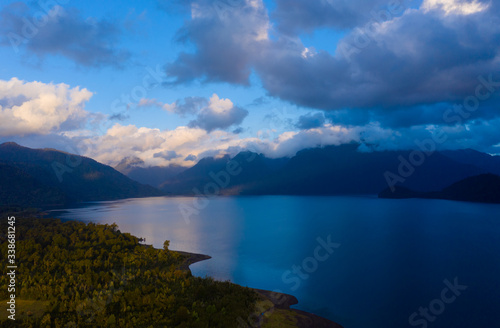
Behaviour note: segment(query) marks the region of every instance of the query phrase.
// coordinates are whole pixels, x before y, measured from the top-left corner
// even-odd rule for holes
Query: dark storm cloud
[[[408,10],[405,14],[382,25],[364,26],[354,30],[341,40],[335,55],[322,51],[305,54],[305,49],[300,40],[282,36],[272,39],[255,39],[257,31],[262,34],[270,25],[265,10],[246,6],[242,9],[235,9],[223,20],[212,10],[199,17],[195,16],[183,29],[184,36],[194,44],[197,50],[191,54],[183,54],[167,68],[170,76],[175,77],[177,82],[190,81],[198,78],[205,81],[220,81],[242,84],[247,84],[250,68],[255,69],[269,95],[280,98],[301,106],[327,110],[350,108],[383,108],[408,107],[445,102],[457,102],[475,91],[479,75],[488,76],[491,72],[499,72],[500,64],[496,58],[499,54],[500,28],[497,6],[492,6],[486,11],[470,15],[445,15],[440,11]],[[207,5],[205,0],[200,6]]]
[[[40,8],[36,5],[32,8],[22,2],[17,2],[3,8],[0,14],[1,19],[0,28],[0,43],[5,46],[12,46],[16,51],[25,50],[28,54],[43,58],[47,55],[61,55],[85,66],[100,66],[105,65],[120,66],[131,56],[127,51],[118,49],[117,45],[122,33],[119,27],[111,21],[82,17],[77,9],[67,9],[57,5],[51,8]]]
[[[383,9],[387,6],[390,0],[353,0],[349,1],[327,0],[276,0],[276,9],[271,16],[277,21],[279,30],[286,34],[297,34],[301,32],[312,32],[316,29],[325,27],[334,28],[342,30],[358,26],[372,19],[386,19],[387,15]],[[404,1],[401,1],[403,4],[399,10],[393,13],[401,15],[404,8]],[[405,2],[412,2],[411,0]]]
[[[500,3],[479,1],[483,4],[474,14],[467,7],[470,1],[423,2],[415,1],[404,6],[411,9],[383,16],[392,1],[323,1],[279,0],[270,20],[267,10],[260,0],[246,0],[243,6],[234,8],[221,16],[215,10],[206,10],[194,15],[180,33],[182,39],[192,43],[194,50],[191,54],[183,53],[167,69],[171,79],[178,83],[197,81],[248,84],[250,72],[255,72],[269,97],[275,97],[303,107],[325,110],[325,121],[353,128],[367,126],[365,136],[378,141],[381,149],[412,145],[414,138],[428,136],[427,126],[441,128],[460,126],[463,130],[451,132],[450,140],[466,144],[475,143],[483,149],[491,148],[495,140],[481,135],[489,130],[479,125],[498,127],[500,82]],[[335,53],[305,48],[299,34],[326,27],[347,32],[339,42]],[[289,124],[301,128],[318,126],[321,122],[307,116]],[[459,114],[467,100],[472,98],[478,101],[477,109],[465,115]],[[212,8],[207,4],[216,2],[192,0],[196,8]],[[374,13],[379,14],[380,19],[374,19]],[[385,137],[389,130],[392,138]],[[308,137],[312,134],[302,133]]]
[[[295,126],[300,129],[303,130],[317,128],[323,126],[325,122],[325,117],[323,113],[319,113],[311,114],[313,113],[308,113],[308,114],[300,116]]]
[[[349,58],[340,53],[333,56],[325,52],[305,57],[297,51],[279,52],[271,48],[256,66],[266,90],[272,95],[299,105],[322,109],[363,108],[407,106],[437,103],[445,101],[459,101],[474,92],[476,87],[481,83],[478,78],[499,71],[500,65],[498,61],[500,36],[500,24],[492,24],[491,14],[485,13],[462,17],[442,17],[437,14],[412,11],[380,28],[377,34],[373,35],[373,40],[363,49],[356,48],[356,34],[361,31],[354,32],[343,40],[339,46],[352,47]]]

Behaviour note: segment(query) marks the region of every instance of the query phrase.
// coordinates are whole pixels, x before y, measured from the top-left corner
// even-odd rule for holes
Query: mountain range
[[[377,194],[392,184],[420,192],[439,191],[460,180],[486,173],[500,174],[500,157],[492,156],[472,150],[446,151],[427,154],[422,153],[425,157],[415,164],[414,151],[358,152],[359,144],[340,145],[301,150],[292,158],[269,159],[262,155],[249,152],[242,152],[232,158],[228,156],[217,158],[204,158],[197,164],[162,183],[159,188],[169,194],[179,194],[192,195],[197,193],[208,194],[217,187],[223,195],[261,195],[265,194],[298,195]],[[229,174],[228,164],[237,167],[236,174]]]
[[[0,203],[23,205],[56,205],[74,202],[94,201],[166,195],[318,195],[379,194],[390,186],[391,195],[382,194],[396,199],[409,194],[439,193],[456,183],[465,179],[486,174],[500,175],[500,157],[479,152],[471,149],[451,151],[438,151],[430,153],[411,151],[388,151],[366,152],[359,151],[359,143],[304,149],[291,158],[269,158],[261,154],[245,151],[233,157],[228,156],[203,158],[195,165],[189,168],[177,166],[159,167],[145,167],[144,162],[138,158],[130,157],[123,160],[114,168],[98,163],[92,159],[51,149],[31,149],[12,143],[5,143],[0,146]],[[476,183],[484,184],[487,177]]]

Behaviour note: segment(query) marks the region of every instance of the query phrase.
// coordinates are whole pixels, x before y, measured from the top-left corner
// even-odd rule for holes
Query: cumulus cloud
[[[91,98],[92,93],[86,89],[81,89],[78,87],[72,88],[65,84],[47,84],[40,82],[26,82],[13,77],[10,81],[0,80],[0,136],[19,136],[33,134],[39,134],[43,135],[64,130],[72,130],[80,128],[86,121],[90,114],[84,109],[85,103]]]
[[[230,99],[220,99],[218,95],[214,94],[210,99],[208,106],[203,108],[198,114],[195,120],[192,120],[189,124],[190,127],[198,127],[210,132],[216,129],[225,129],[235,125],[240,125],[248,114],[248,111],[242,108],[235,106]]]
[[[108,20],[99,20],[91,17],[83,18],[77,9],[66,9],[57,5],[50,8],[46,6],[32,8],[21,2],[16,2],[3,8],[0,14],[0,45],[11,46],[17,51],[24,48],[28,54],[43,58],[47,55],[60,55],[68,58],[84,66],[96,66],[107,65],[118,66],[126,61],[130,56],[129,51],[118,49],[118,42],[121,36],[122,32],[118,25]]]
[[[233,126],[241,124],[248,114],[247,110],[234,105],[230,99],[221,99],[217,94],[213,94],[213,96],[209,99],[201,97],[187,97],[176,101],[170,104],[161,102],[155,99],[141,99],[138,104],[138,107],[159,107],[167,111],[184,117],[188,115],[196,115],[196,118],[190,121],[188,126],[192,128],[200,128],[210,132],[217,129],[223,130]],[[236,134],[241,133],[243,130],[236,129]]]
[[[156,155],[168,151],[174,151],[178,154],[186,153],[197,148],[196,144],[202,136],[206,136],[206,132],[199,129],[190,129],[186,127],[180,127],[174,130],[162,131],[158,129],[153,129],[134,126],[136,125],[122,125],[117,123],[102,135],[87,138],[81,141],[80,147],[86,155],[104,163],[112,165],[116,165],[122,159],[128,157],[137,157],[142,159],[149,165],[158,165],[167,164],[168,161],[162,156]]]
[[[125,157],[137,157],[144,161],[146,166],[163,166],[174,164],[183,166],[190,165],[195,161],[204,157],[208,154],[223,154],[235,147],[246,148],[250,142],[256,142],[257,138],[240,139],[232,133],[220,130],[209,133],[202,129],[185,127],[181,126],[173,130],[163,130],[140,127],[133,125],[122,125],[117,123],[102,135],[92,136],[80,139],[78,143],[79,152],[98,161],[115,167]]]

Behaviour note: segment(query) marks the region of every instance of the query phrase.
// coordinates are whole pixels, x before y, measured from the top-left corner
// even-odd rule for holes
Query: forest
[[[189,270],[182,269],[187,257],[169,249],[167,240],[163,249],[156,249],[150,246],[142,245],[137,237],[121,232],[116,224],[106,225],[73,221],[63,222],[57,219],[39,219],[32,213],[16,213],[15,229],[16,241],[16,301],[17,305],[16,322],[7,318],[8,312],[2,308],[0,326],[5,327],[211,327],[237,327],[240,318],[248,318],[254,310],[258,295],[250,289],[227,282],[221,282],[208,278],[193,277]],[[7,267],[8,241],[8,216],[2,212],[0,232],[0,251],[2,264],[0,286],[8,285]],[[6,287],[0,289],[0,299],[4,305],[11,295]]]

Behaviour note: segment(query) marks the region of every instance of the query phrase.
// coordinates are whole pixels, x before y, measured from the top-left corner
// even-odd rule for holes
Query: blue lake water
[[[436,200],[386,200],[373,197],[316,197],[262,196],[258,197],[219,197],[211,199],[206,206],[186,219],[182,212],[194,208],[195,198],[150,198],[88,204],[84,207],[52,212],[56,217],[103,223],[117,223],[121,231],[147,238],[145,242],[161,249],[164,240],[171,240],[170,249],[207,254],[214,258],[190,266],[196,276],[208,276],[250,287],[273,290],[277,289],[296,296],[299,300],[297,308],[318,314],[338,322],[346,328],[459,327],[476,328],[500,327],[500,206]],[[330,243],[329,247],[320,246]]]

